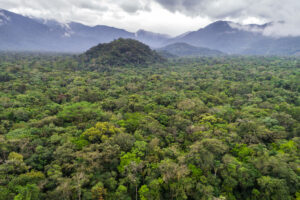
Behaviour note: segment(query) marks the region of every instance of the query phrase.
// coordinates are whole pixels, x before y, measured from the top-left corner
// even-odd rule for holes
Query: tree
[[[92,188],[93,199],[98,200],[104,200],[106,193],[107,195],[107,190],[104,188],[103,183],[100,182],[98,183],[94,186]]]
[[[131,199],[129,195],[128,196],[127,188],[123,185],[119,185],[114,195],[114,198],[113,199],[128,200],[130,200]]]
[[[20,186],[17,188],[18,192],[18,196],[17,194],[14,198],[14,200],[37,200],[39,199],[39,195],[40,191],[38,187],[34,184],[28,184],[24,187]]]
[[[260,199],[265,200],[273,199],[274,200],[290,200],[291,198],[289,194],[289,191],[287,186],[285,180],[276,178],[273,178],[268,176],[264,176],[258,179],[257,180],[258,184],[260,187]]]
[[[171,160],[167,159],[168,160],[163,160],[159,165],[159,169],[160,169],[163,181],[167,184],[170,190],[170,193],[169,198],[173,199],[175,198],[182,199],[186,199],[186,191],[189,185],[185,183],[186,184],[181,184],[185,182],[185,180],[186,176],[190,173],[188,169],[184,164],[180,165]]]
[[[57,115],[58,119],[66,123],[73,123],[75,122],[80,123],[85,122],[92,119],[95,120],[100,120],[102,116],[102,112],[96,104],[92,104],[87,102],[80,102],[72,104],[66,105],[65,105],[62,110]]]
[[[23,155],[20,154],[15,152],[11,152],[8,157],[8,159],[4,164],[0,165],[0,173],[14,173],[19,174],[27,171],[28,169],[28,165],[27,167],[23,160]]]
[[[197,142],[190,146],[190,152],[187,158],[190,162],[195,164],[198,168],[199,166],[207,175],[213,169],[216,175],[218,169],[220,166],[219,161],[220,163],[221,156],[225,154],[228,149],[227,145],[225,144],[221,141],[217,139],[204,139],[203,141]]]
[[[91,128],[86,130],[82,135],[90,141],[93,142],[99,142],[104,141],[116,134],[122,132],[122,130],[107,122],[98,122],[95,126]]]

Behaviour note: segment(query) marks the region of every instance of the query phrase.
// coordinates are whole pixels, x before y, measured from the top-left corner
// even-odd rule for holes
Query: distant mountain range
[[[93,27],[74,22],[63,24],[53,20],[47,20],[31,18],[10,12],[6,10],[0,10],[0,51],[35,51],[80,53],[100,43],[107,43],[119,38],[128,38],[138,40],[148,45],[153,48],[172,48],[171,44],[181,44],[185,43],[185,48],[187,48],[186,44],[194,46],[188,52],[194,52],[195,47],[213,49],[229,54],[269,55],[300,55],[300,37],[286,37],[276,38],[264,35],[262,31],[272,25],[271,23],[262,25],[242,25],[227,21],[218,21],[196,31],[192,31],[173,38],[167,35],[149,32],[144,30],[141,30],[135,33],[129,32],[125,30],[112,27],[99,25]]]
[[[93,27],[74,22],[63,24],[53,20],[34,19],[20,15],[4,10],[0,10],[0,50],[5,51],[39,51],[62,52],[82,52],[100,43],[106,43],[119,38],[129,38],[138,40],[147,44],[154,48],[162,46],[170,37],[166,35],[154,33],[142,30],[135,33],[132,33],[125,30],[112,27],[99,25]]]
[[[265,29],[272,25],[272,23],[268,23],[263,25],[249,24],[251,25],[242,25],[228,21],[218,21],[196,31],[190,32],[182,36],[176,37],[171,39],[168,43],[182,42],[196,46],[207,47],[207,48],[216,49],[229,54],[239,54],[262,55],[297,55],[300,51],[300,37],[287,37],[277,38],[269,36],[266,36],[262,33]]]

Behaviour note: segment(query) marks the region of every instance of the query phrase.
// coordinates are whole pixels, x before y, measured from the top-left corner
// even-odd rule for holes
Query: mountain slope
[[[260,25],[253,24],[247,25],[242,25],[235,23],[227,21],[217,21],[203,28],[196,31],[191,32],[181,37],[177,37],[172,39],[168,41],[169,44],[174,43],[183,42],[192,45],[215,49],[231,54],[243,54],[266,55],[292,55],[300,51],[300,37],[289,37],[275,38],[268,36],[263,35],[263,30],[272,25],[271,23]]]
[[[270,27],[272,23],[261,25],[252,24],[248,25],[242,25],[227,21],[218,21],[196,31],[189,32],[173,38],[167,35],[159,34],[141,30],[135,33],[129,32],[125,30],[101,25],[93,27],[74,22],[65,24],[52,20],[45,20],[26,17],[4,10],[0,10],[0,51],[37,51],[60,52],[80,53],[100,43],[107,43],[119,38],[129,38],[141,41],[153,48],[160,48],[170,44],[179,43],[184,43],[195,46],[218,50],[230,54],[265,55],[298,55],[300,51],[300,37],[286,37],[276,38],[264,35],[263,32]]]
[[[39,23],[26,17],[21,16],[5,10],[0,10],[0,41],[1,39],[0,46],[0,50],[14,50],[18,51],[27,50],[37,50],[35,49],[42,50],[51,49],[53,44],[46,42],[50,40],[49,30],[47,26]]]
[[[15,14],[8,11],[2,10],[0,13],[0,20],[7,19],[4,23],[2,22],[0,26],[0,40],[3,41],[0,45],[0,50],[17,51],[47,51],[70,52],[82,52],[99,43],[109,42],[120,37],[129,38],[133,38],[134,34],[121,29],[105,26],[99,26],[91,27],[76,23],[63,24],[53,20],[46,21],[39,19],[34,19]]]
[[[225,55],[221,51],[209,49],[209,48],[196,47],[185,43],[174,43],[158,49],[158,51],[165,51],[170,53],[171,54],[179,56],[214,56]]]
[[[236,28],[232,28],[229,23],[230,22],[224,21],[218,21],[211,24],[202,29],[189,33],[184,36],[180,38],[175,38],[175,40],[170,42],[182,42],[197,46],[200,46],[213,49],[217,49],[224,52],[231,53],[239,53],[244,51],[251,44],[253,40],[260,40],[263,36],[259,34],[252,32],[240,30]]]
[[[165,35],[153,33],[145,31],[140,31],[136,33],[132,33],[125,30],[107,26],[99,25],[93,27],[74,22],[66,24],[60,23],[54,20],[46,20],[26,17],[4,10],[0,10],[0,50],[9,51],[46,51],[69,52],[83,52],[99,43],[107,43],[119,38],[130,38],[142,41],[153,47],[159,46],[166,41],[169,37]]]

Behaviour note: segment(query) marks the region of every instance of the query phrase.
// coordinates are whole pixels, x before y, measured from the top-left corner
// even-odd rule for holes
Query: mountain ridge
[[[158,49],[156,50],[159,52],[167,52],[173,55],[181,57],[189,57],[208,56],[216,56],[227,55],[222,52],[217,50],[206,48],[193,46],[189,44],[185,43],[174,43]]]
[[[300,37],[284,37],[278,38],[264,35],[264,30],[272,25],[272,23],[268,23],[260,25],[254,24],[243,25],[236,23],[228,21],[217,21],[203,28],[198,29],[197,31],[193,31],[179,38],[170,39],[169,44],[174,43],[183,42],[191,45],[213,49],[219,50],[226,53],[231,54],[254,55],[294,55],[300,52]]]
[[[3,41],[0,46],[0,50],[5,51],[46,51],[69,52],[83,52],[92,47],[100,43],[107,43],[120,38],[129,38],[148,42],[146,43],[152,47],[156,47],[162,45],[162,44],[168,36],[164,34],[158,34],[147,31],[143,31],[145,34],[140,35],[141,31],[136,33],[130,32],[123,29],[113,27],[104,25],[89,26],[77,22],[61,23],[54,20],[47,20],[27,17],[2,9],[0,11],[3,15],[0,14],[0,41]],[[20,39],[13,43],[14,39],[7,37],[21,32],[26,35],[21,35]],[[13,17],[9,24],[1,23],[3,17],[8,15]],[[15,21],[18,21],[23,18],[24,24],[14,25]],[[30,31],[35,29],[34,26],[40,26],[40,32]],[[29,22],[36,25],[32,26],[28,25]],[[1,34],[6,32],[9,32],[5,35]],[[18,20],[15,20],[17,15]],[[35,41],[32,41],[33,37]]]
[[[146,44],[155,49],[176,43],[185,43],[193,46],[218,50],[228,54],[257,55],[298,55],[300,51],[300,37],[285,37],[277,38],[264,35],[264,30],[272,26],[272,22],[260,25],[254,24],[243,25],[229,21],[217,21],[195,31],[187,32],[175,37],[143,30],[140,30],[134,33],[122,29],[104,25],[88,26],[77,22],[61,23],[54,20],[46,20],[27,17],[0,8],[0,51],[26,51],[57,52],[80,53],[100,43],[107,43],[120,38],[128,38],[137,40]]]

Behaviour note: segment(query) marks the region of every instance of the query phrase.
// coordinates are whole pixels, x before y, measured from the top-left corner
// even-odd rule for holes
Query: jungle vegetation
[[[123,65],[118,63],[113,68],[97,62],[87,64],[74,55],[48,55],[1,53],[0,58],[0,200],[30,200],[49,199],[76,200],[128,200],[132,199],[149,200],[171,199],[182,200],[300,200],[300,59],[291,57],[224,57],[179,59],[143,66],[129,64]]]

